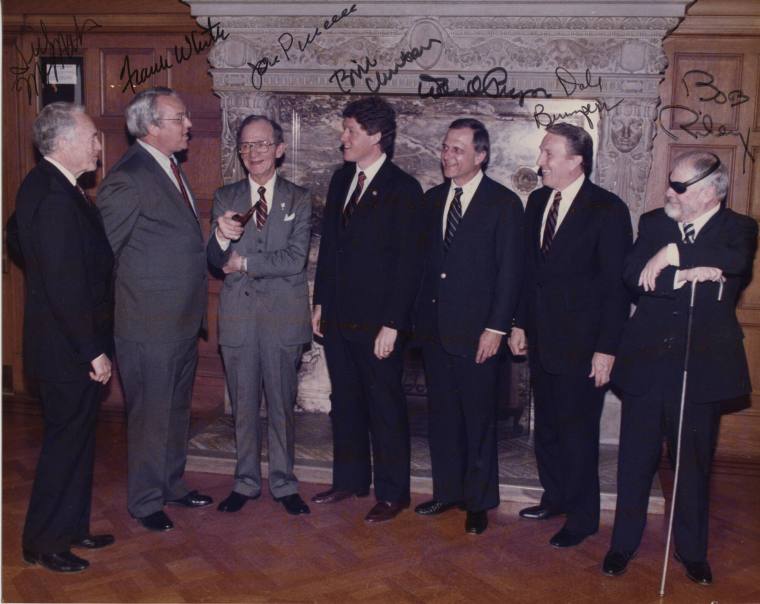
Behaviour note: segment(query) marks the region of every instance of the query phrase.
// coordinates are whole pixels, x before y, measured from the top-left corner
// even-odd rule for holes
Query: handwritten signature
[[[328,81],[336,83],[341,92],[346,94],[351,93],[357,82],[363,81],[370,93],[375,93],[388,84],[401,68],[420,57],[435,44],[442,44],[441,40],[430,38],[426,44],[402,51],[399,58],[394,63],[393,67],[386,70],[375,70],[373,75],[368,75],[371,69],[377,65],[377,58],[364,57],[359,63],[355,59],[350,60],[355,64],[356,68],[334,70]]]
[[[585,118],[590,129],[594,128],[593,122],[589,116],[595,113],[601,113],[605,111],[609,112],[622,103],[624,99],[622,99],[609,107],[606,102],[594,101],[583,106],[578,109],[568,112],[552,113],[545,111],[544,105],[540,104],[535,104],[533,117],[538,128],[551,126],[558,120],[567,118],[580,113]]]
[[[334,25],[357,10],[357,5],[353,4],[349,7],[345,8],[339,13],[332,16],[329,20],[325,19],[321,27],[319,25],[315,26],[314,31],[307,34],[305,39],[301,40],[296,40],[291,32],[284,32],[278,38],[278,43],[284,54],[285,60],[292,61],[291,52],[295,40],[298,53],[303,53],[323,32],[328,30]],[[254,63],[249,62],[247,63],[251,70],[251,85],[258,90],[263,86],[263,77],[269,68],[280,63],[281,54],[277,53],[272,56],[264,56]]]
[[[744,134],[738,130],[729,130],[725,125],[721,125],[716,129],[711,115],[684,105],[672,104],[660,108],[658,114],[659,124],[664,133],[674,140],[679,140],[678,135],[664,125],[663,115],[667,112],[683,111],[687,114],[686,121],[681,122],[677,128],[695,139],[704,138],[711,136],[721,137],[726,136],[737,136],[744,150],[742,165],[742,173],[746,172],[747,157],[754,163],[755,157],[750,148],[749,143],[750,129]],[[705,95],[711,92],[712,96],[699,96],[698,100],[702,102],[713,102],[720,105],[728,103],[731,108],[748,102],[750,98],[740,89],[724,92],[714,84],[714,76],[708,72],[696,69],[687,71],[681,79],[688,98],[691,94],[688,80],[695,76],[701,77],[694,84],[695,89],[704,89]]]
[[[15,43],[14,48],[19,59],[19,64],[9,67],[10,72],[14,77],[13,89],[18,92],[25,87],[29,104],[31,104],[33,98],[39,94],[36,72],[40,71],[41,81],[45,82],[47,74],[38,60],[39,56],[54,57],[68,57],[76,54],[83,43],[84,34],[102,26],[89,17],[81,25],[73,15],[74,32],[60,32],[51,38],[44,22],[40,20],[40,35],[32,42],[28,55],[18,44],[24,33],[30,31],[34,33],[34,29],[23,26]]]
[[[194,31],[184,37],[184,44],[173,46],[174,63],[163,55],[159,55],[159,61],[148,67],[132,69],[129,56],[125,55],[120,74],[120,81],[127,79],[122,89],[123,93],[130,87],[133,93],[136,92],[136,87],[141,85],[154,75],[161,72],[172,68],[175,64],[179,64],[204,51],[219,39],[225,40],[230,36],[221,27],[219,22],[212,23],[209,16],[206,26],[201,25],[201,32]],[[196,37],[196,33],[200,38]]]
[[[419,98],[462,97],[482,97],[518,99],[519,105],[523,106],[526,97],[535,98],[552,98],[551,94],[543,88],[538,88],[522,90],[517,90],[513,87],[508,89],[508,71],[502,67],[495,67],[482,76],[476,75],[468,79],[461,75],[456,76],[460,81],[460,87],[451,90],[448,77],[436,77],[425,74],[419,74],[418,93]],[[432,84],[427,90],[423,90],[423,84]]]

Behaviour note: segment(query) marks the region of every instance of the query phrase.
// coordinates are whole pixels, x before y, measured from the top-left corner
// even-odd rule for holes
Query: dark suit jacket
[[[43,159],[24,179],[17,195],[16,212],[17,234],[8,234],[18,239],[25,263],[26,291],[24,323],[24,368],[30,376],[43,380],[66,381],[87,379],[91,369],[90,362],[101,354],[112,355],[113,302],[112,289],[113,256],[97,211],[54,165]]]
[[[206,252],[200,225],[170,178],[152,156],[136,142],[113,167],[99,187],[97,201],[116,260],[115,300],[115,332],[118,337],[135,342],[176,341],[197,336],[204,321],[207,297]]]
[[[460,223],[448,252],[444,255],[442,234],[445,204],[451,184],[448,180],[425,193],[425,205],[429,210],[426,227],[426,250],[424,273],[415,316],[415,338],[422,343],[437,335],[444,349],[449,353],[474,358],[481,333],[487,328],[508,333],[517,302],[521,284],[524,247],[523,236],[523,210],[521,201],[513,192],[484,175]]]
[[[224,346],[241,346],[266,333],[275,335],[278,340],[266,343],[271,346],[306,344],[311,341],[311,329],[306,268],[310,242],[312,206],[308,190],[294,184],[278,175],[265,226],[261,232],[256,230],[255,216],[249,221],[241,238],[222,250],[214,233],[217,219],[229,209],[243,215],[251,206],[250,179],[246,178],[217,190],[214,198],[211,233],[207,248],[209,264],[221,270],[233,250],[247,258],[248,274],[237,272],[226,275],[220,297],[219,320],[219,343]],[[262,330],[255,317],[262,315],[255,312],[256,305],[263,305],[269,325],[276,324],[278,329]]]
[[[373,339],[382,325],[403,331],[410,331],[412,309],[419,285],[422,255],[421,222],[422,191],[418,181],[387,159],[365,189],[347,227],[343,229],[341,219],[344,202],[355,171],[355,163],[348,163],[334,173],[327,193],[314,292],[314,304],[322,305],[322,317],[325,322],[324,330],[339,327],[346,338],[353,340]]]
[[[681,268],[707,266],[720,268],[726,278],[720,302],[718,298],[719,284],[712,282],[697,283],[693,319],[687,390],[688,400],[695,403],[712,402],[742,396],[750,391],[750,380],[743,343],[743,334],[736,317],[736,304],[742,288],[749,282],[758,235],[758,225],[754,220],[727,209],[720,209],[702,228],[693,244],[683,244],[677,223],[666,215],[661,208],[641,216],[638,241],[626,261],[625,278],[628,287],[639,296],[636,311],[625,327],[612,378],[626,393],[639,394],[647,392],[654,382],[653,377],[664,364],[670,369],[681,370],[684,357],[691,284],[687,283],[677,290],[673,286],[676,267],[666,267],[657,278],[655,291],[645,292],[638,284],[639,276],[647,261],[668,243],[676,243],[679,249]]]
[[[538,349],[530,355],[531,363],[540,362],[546,372],[565,375],[588,375],[593,352],[616,354],[622,327],[629,313],[629,297],[622,279],[624,259],[632,244],[632,230],[628,207],[615,195],[599,187],[586,178],[563,221],[556,232],[549,254],[543,259],[540,252],[540,236],[542,216],[552,190],[545,186],[530,195],[526,210],[526,266],[523,290],[515,324],[526,331],[531,350]]]

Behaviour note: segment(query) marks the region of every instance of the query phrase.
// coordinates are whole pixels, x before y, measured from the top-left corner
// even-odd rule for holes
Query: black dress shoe
[[[293,494],[287,495],[276,499],[276,501],[280,502],[288,513],[292,515],[309,514],[310,510],[307,504],[303,500],[297,492]]]
[[[683,559],[676,553],[674,556],[676,560],[680,562],[685,568],[687,577],[694,582],[701,585],[711,585],[713,580],[710,566],[707,561],[695,562],[690,562]]]
[[[462,502],[444,503],[437,500],[431,500],[420,504],[415,507],[415,513],[426,516],[438,515],[456,507],[460,509],[464,509]]]
[[[402,511],[410,505],[408,501],[397,502],[385,501],[378,501],[370,510],[365,517],[365,521],[369,523],[376,523],[388,521],[394,518]]]
[[[528,519],[542,520],[563,514],[562,512],[540,505],[535,506],[531,506],[520,510],[519,515],[520,517]]]
[[[109,534],[104,534],[100,535],[91,535],[72,541],[71,546],[89,549],[99,549],[110,545],[115,542],[114,536]]]
[[[552,537],[549,542],[553,546],[559,548],[573,547],[584,541],[589,535],[587,534],[581,534],[572,532],[563,527],[563,528]]]
[[[194,508],[209,505],[213,502],[213,499],[209,496],[201,494],[196,490],[191,491],[181,498],[173,500],[167,501],[168,504],[177,505]]]
[[[630,560],[634,557],[634,553],[621,552],[610,550],[605,556],[602,567],[602,572],[607,575],[612,576],[618,576],[623,574],[627,570],[627,566]]]
[[[157,511],[147,516],[136,519],[146,528],[153,531],[168,531],[174,528],[173,522],[171,520],[163,511]]]
[[[249,501],[257,500],[260,496],[260,492],[253,496],[248,496],[237,492],[233,490],[228,497],[218,504],[217,508],[219,511],[232,513],[237,512]]]
[[[56,553],[36,553],[24,548],[23,553],[24,561],[30,564],[38,564],[52,571],[59,572],[77,572],[85,570],[89,565],[88,561],[79,557],[68,551]]]
[[[481,534],[486,530],[488,523],[487,511],[483,510],[481,511],[467,511],[465,526],[465,531],[470,534]]]
[[[311,498],[311,502],[319,504],[325,504],[334,503],[353,497],[361,498],[369,495],[369,489],[356,492],[356,491],[337,489],[333,487],[326,491],[318,493]]]

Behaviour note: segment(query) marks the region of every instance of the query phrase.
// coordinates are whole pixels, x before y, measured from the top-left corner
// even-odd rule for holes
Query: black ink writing
[[[134,94],[137,87],[144,83],[154,75],[172,68],[175,64],[179,64],[204,51],[219,39],[225,40],[230,36],[221,27],[219,22],[212,23],[209,16],[206,26],[201,25],[201,32],[194,31],[184,37],[184,43],[180,45],[174,45],[173,52],[175,63],[173,63],[163,55],[159,55],[159,60],[149,67],[145,67],[132,69],[129,56],[125,55],[120,74],[120,81],[126,80],[122,89],[124,93],[129,87]]]
[[[495,67],[482,76],[476,75],[468,79],[461,75],[457,75],[457,87],[452,89],[449,83],[449,77],[437,77],[424,74],[419,74],[418,93],[419,98],[462,97],[482,97],[518,99],[519,105],[523,106],[526,97],[535,98],[552,98],[551,94],[543,88],[538,88],[522,90],[517,90],[513,87],[508,88],[508,71],[502,67]]]
[[[265,55],[256,61],[247,63],[251,70],[251,85],[258,90],[263,84],[263,78],[269,67],[280,63],[280,57],[284,56],[285,60],[289,62],[299,54],[303,53],[323,32],[328,30],[343,19],[357,11],[357,5],[353,4],[349,7],[345,8],[339,13],[335,14],[329,19],[325,19],[321,25],[315,26],[313,31],[307,33],[305,39],[296,39],[292,33],[284,32],[279,36],[277,41],[283,54],[277,53],[272,56]],[[295,42],[296,48],[292,48]]]
[[[538,128],[551,126],[558,120],[563,119],[580,114],[585,118],[590,129],[594,128],[593,122],[589,116],[595,113],[609,112],[614,109],[623,102],[623,98],[616,103],[609,107],[606,102],[594,101],[583,106],[578,109],[569,112],[557,113],[546,112],[545,107],[541,104],[536,104],[534,110],[533,117]]]
[[[40,21],[39,34],[31,44],[29,52],[25,53],[24,49],[18,45],[24,33],[35,33],[34,29],[26,26],[22,27],[14,46],[19,62],[9,68],[10,72],[14,77],[13,87],[17,92],[26,89],[27,99],[30,104],[33,98],[39,94],[36,75],[39,70],[42,81],[47,81],[47,74],[37,58],[43,55],[47,57],[68,57],[76,54],[83,43],[84,34],[102,26],[89,17],[80,25],[75,15],[73,18],[74,32],[59,32],[54,37],[50,35],[44,22]]]
[[[555,69],[555,74],[558,81],[564,90],[567,97],[571,96],[577,91],[583,91],[592,88],[597,88],[601,92],[602,86],[600,75],[593,83],[590,71],[587,67],[585,74],[585,81],[579,82],[571,72],[564,67],[560,66]]]
[[[681,80],[686,92],[686,97],[690,96],[690,89],[687,80],[694,75],[702,76],[709,79],[694,82],[695,88],[706,88],[714,94],[708,97],[699,97],[698,100],[704,102],[714,102],[721,104],[730,103],[730,107],[734,107],[742,104],[750,100],[750,97],[743,93],[741,89],[736,89],[725,93],[714,85],[714,76],[708,72],[696,69],[687,71],[683,76]]]

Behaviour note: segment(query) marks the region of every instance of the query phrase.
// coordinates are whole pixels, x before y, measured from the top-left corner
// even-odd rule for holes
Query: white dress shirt
[[[48,161],[58,169],[67,179],[74,187],[78,187],[76,177],[66,168],[59,162],[49,156],[44,156],[44,159]]]
[[[559,205],[556,225],[555,228],[555,234],[559,229],[561,224],[568,212],[573,202],[585,180],[585,174],[581,174],[578,178],[568,185],[564,190],[560,190],[562,197]],[[553,190],[546,205],[543,215],[540,233],[540,244],[542,246],[545,227],[550,210],[557,190]]]
[[[343,208],[345,208],[358,182],[358,176],[359,172],[364,172],[365,176],[365,180],[362,191],[362,197],[366,191],[367,191],[372,180],[380,169],[387,157],[384,152],[378,159],[365,169],[361,169],[357,162],[356,166],[356,170],[349,187],[344,201]]]
[[[462,188],[463,192],[460,200],[462,212],[461,213],[463,218],[483,177],[483,172],[478,170],[478,173],[469,181],[463,185],[457,185],[452,179],[444,209],[442,223],[442,237],[445,237],[448,212],[454,197],[456,188]]]

